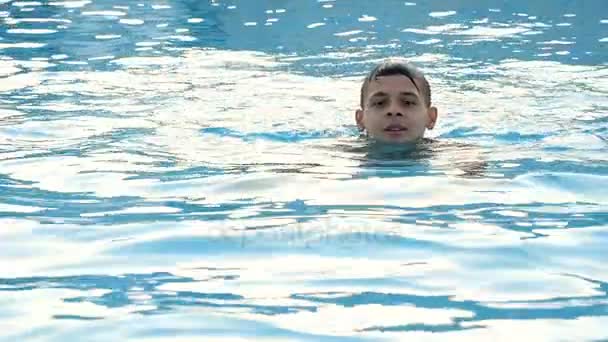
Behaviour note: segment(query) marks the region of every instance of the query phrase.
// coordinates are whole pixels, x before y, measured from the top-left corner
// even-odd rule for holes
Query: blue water
[[[270,0],[40,1],[0,1],[0,341],[190,341],[279,340],[312,341],[414,340],[596,341],[608,339],[608,4],[605,0],[565,1],[424,1]],[[359,138],[353,119],[361,78],[375,63],[388,56],[407,56],[428,74],[439,115],[437,126],[427,135],[435,141],[401,149],[375,145]]]

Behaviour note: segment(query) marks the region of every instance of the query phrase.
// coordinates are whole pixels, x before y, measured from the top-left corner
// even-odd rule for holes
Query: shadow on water
[[[422,139],[418,142],[409,144],[387,144],[363,137],[357,139],[343,140],[328,146],[323,146],[319,148],[338,151],[344,155],[340,157],[346,157],[359,162],[359,169],[351,176],[356,179],[368,178],[372,176],[383,178],[449,174],[465,178],[478,178],[487,177],[489,165],[484,159],[484,148],[470,144],[447,140]]]

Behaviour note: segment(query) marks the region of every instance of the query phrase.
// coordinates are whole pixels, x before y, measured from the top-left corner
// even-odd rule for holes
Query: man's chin
[[[393,144],[401,144],[414,143],[418,140],[420,140],[416,137],[413,137],[406,134],[397,135],[387,134],[379,134],[381,135],[373,136],[373,139],[377,141],[382,143]]]

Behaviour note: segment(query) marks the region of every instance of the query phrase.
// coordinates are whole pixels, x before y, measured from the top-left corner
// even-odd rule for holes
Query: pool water
[[[288,340],[292,341],[461,340],[597,341],[608,339],[608,8],[608,1],[447,1],[261,0],[161,0],[136,2],[114,0],[0,1],[0,341],[181,341]],[[426,71],[439,112],[438,126],[427,135],[435,141],[402,148],[379,146],[361,138],[353,122],[361,79],[374,64],[389,56],[405,56]]]

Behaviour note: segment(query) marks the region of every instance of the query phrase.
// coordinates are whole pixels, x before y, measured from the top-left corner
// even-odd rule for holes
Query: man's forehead
[[[419,92],[417,86],[413,83],[411,79],[404,75],[389,75],[387,76],[379,76],[369,82],[368,89],[368,96],[372,96],[376,93],[380,92],[387,93],[412,93],[419,96]]]

